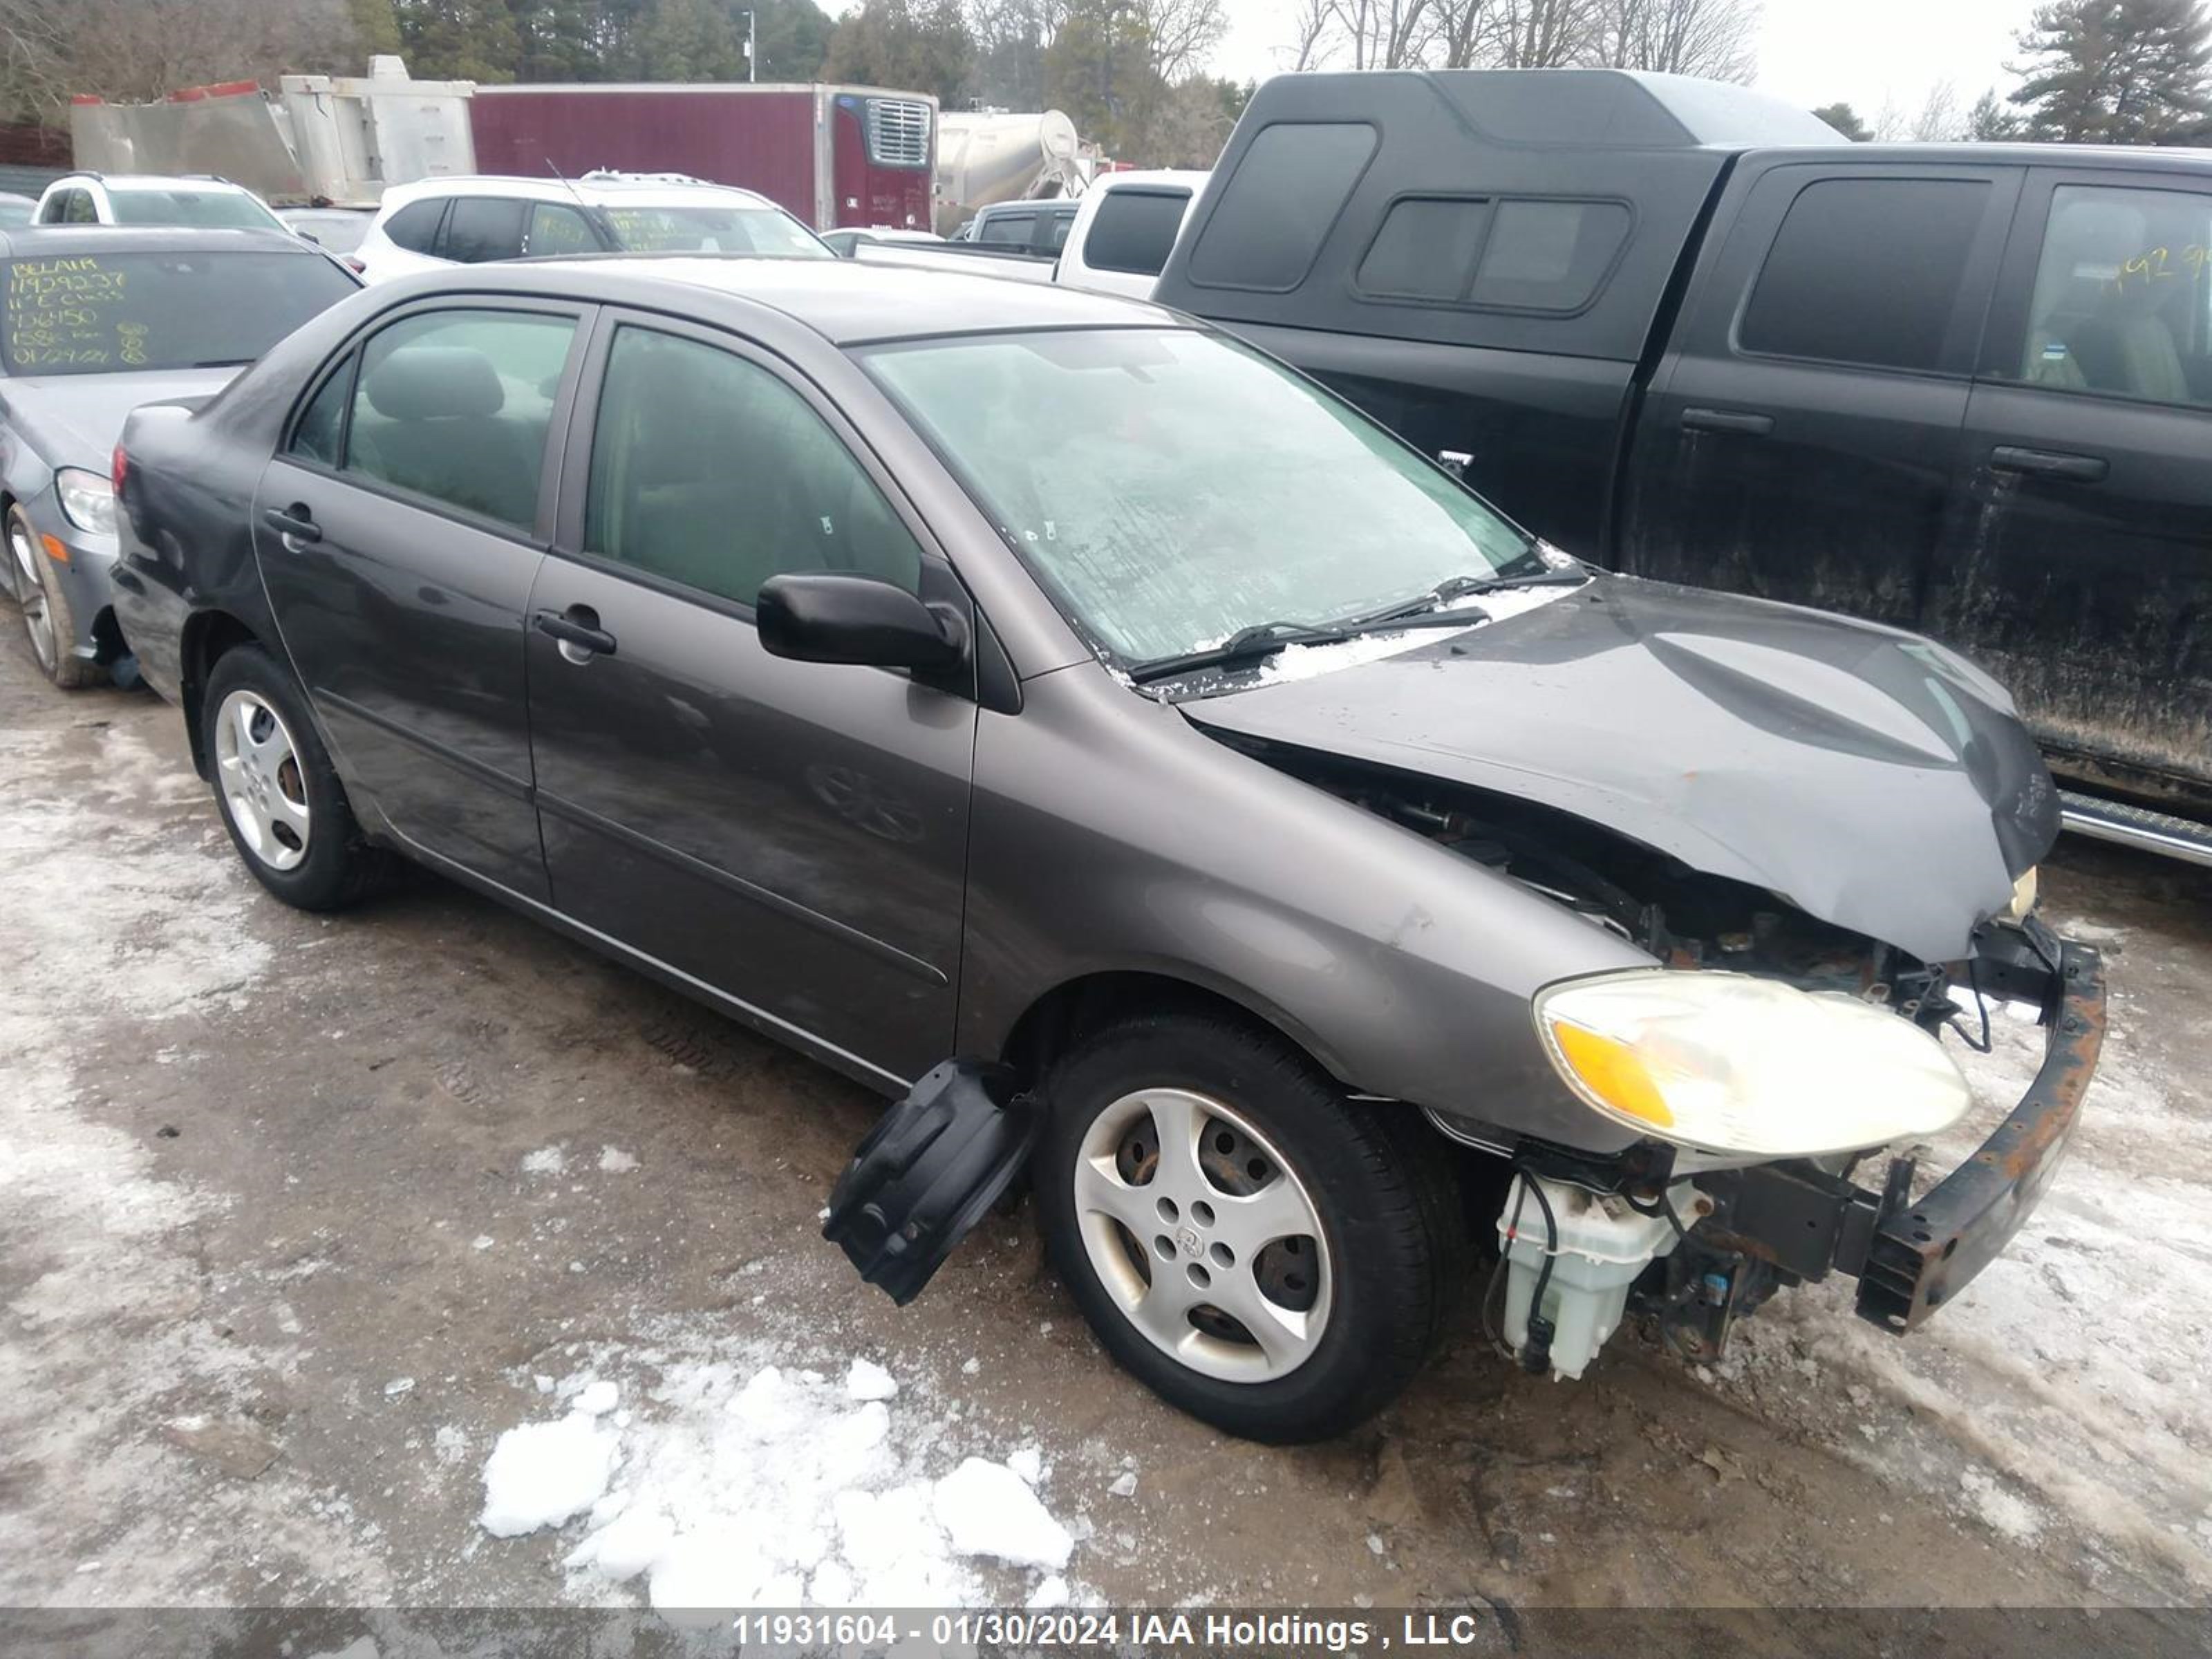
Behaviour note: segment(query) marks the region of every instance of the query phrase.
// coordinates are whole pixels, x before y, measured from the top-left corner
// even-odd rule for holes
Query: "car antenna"
[[[564,175],[549,155],[544,158],[550,171],[557,180],[562,184],[588,219],[590,207],[574,183]]]

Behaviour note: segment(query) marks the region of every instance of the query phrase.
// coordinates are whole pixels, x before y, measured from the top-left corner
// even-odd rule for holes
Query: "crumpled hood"
[[[236,366],[201,369],[65,375],[9,380],[0,383],[0,403],[10,424],[24,435],[49,465],[87,468],[105,476],[128,414],[145,404],[210,397],[241,372]]]
[[[1325,667],[1326,647],[1308,654],[1297,678],[1261,670],[1218,681],[1219,693],[1182,702],[1182,713],[1203,727],[1431,776],[1545,805],[1601,825],[1705,872],[1766,888],[1811,915],[1885,941],[1928,962],[1964,957],[1975,926],[2010,906],[2015,878],[2046,854],[2058,833],[2058,799],[2042,761],[2002,688],[1944,647],[1900,631],[1794,607],[1601,574],[1587,587],[1466,632],[1406,635],[1407,650],[1362,662],[1353,641],[1344,668]]]

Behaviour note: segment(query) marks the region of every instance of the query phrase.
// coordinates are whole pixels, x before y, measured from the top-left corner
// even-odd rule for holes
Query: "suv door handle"
[[[576,604],[562,612],[541,609],[533,614],[532,625],[560,643],[564,659],[580,665],[591,655],[614,655],[617,650],[616,637],[599,626],[599,616],[590,607]]]
[[[1991,453],[1991,464],[1996,470],[2083,483],[2095,483],[2103,480],[2109,472],[2109,463],[2105,458],[2083,454],[2049,452],[2013,446],[1997,446]]]
[[[1680,423],[1684,429],[1750,435],[1764,435],[1771,433],[1774,424],[1772,416],[1766,414],[1691,406],[1683,410]]]
[[[323,533],[314,520],[309,508],[303,503],[295,502],[285,508],[269,508],[264,513],[264,520],[289,540],[307,543],[319,542]]]

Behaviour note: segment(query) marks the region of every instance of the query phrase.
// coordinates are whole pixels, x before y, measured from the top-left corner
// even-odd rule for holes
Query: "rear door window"
[[[417,313],[379,331],[364,348],[346,436],[344,470],[478,517],[523,530],[534,523],[550,414],[576,325],[572,318],[500,310],[451,310]]]
[[[1746,352],[1890,368],[1929,371],[1944,368],[1965,270],[1982,224],[1991,186],[1979,179],[1828,179],[1810,184],[1796,196],[1751,292],[1738,326],[1737,343]]]
[[[2212,406],[2212,194],[2183,190],[2062,185],[2054,190],[2037,266],[2027,336],[2017,379],[2053,390],[2104,393],[2172,405]]]
[[[1083,262],[1093,269],[1139,275],[1158,275],[1173,246],[1189,203],[1189,191],[1175,187],[1132,187],[1109,191],[1092,218],[1082,253]]]
[[[1032,238],[1035,222],[1034,215],[1028,213],[1010,213],[991,216],[985,220],[977,240],[983,245],[996,246],[1027,246]]]
[[[482,197],[459,197],[453,200],[441,251],[445,258],[460,263],[489,262],[519,258],[522,252],[525,213],[528,204],[517,199]]]
[[[1303,282],[1334,222],[1366,167],[1377,143],[1375,129],[1364,123],[1276,123],[1261,131],[1244,152],[1189,257],[1190,280],[1202,285],[1288,292]]]

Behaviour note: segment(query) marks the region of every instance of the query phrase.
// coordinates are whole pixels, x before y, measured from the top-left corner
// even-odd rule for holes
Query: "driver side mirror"
[[[774,575],[763,585],[755,601],[757,629],[762,645],[769,654],[794,660],[939,672],[958,665],[967,655],[969,631],[962,618],[947,606],[933,607],[904,588],[878,578],[847,573],[817,572]]]

